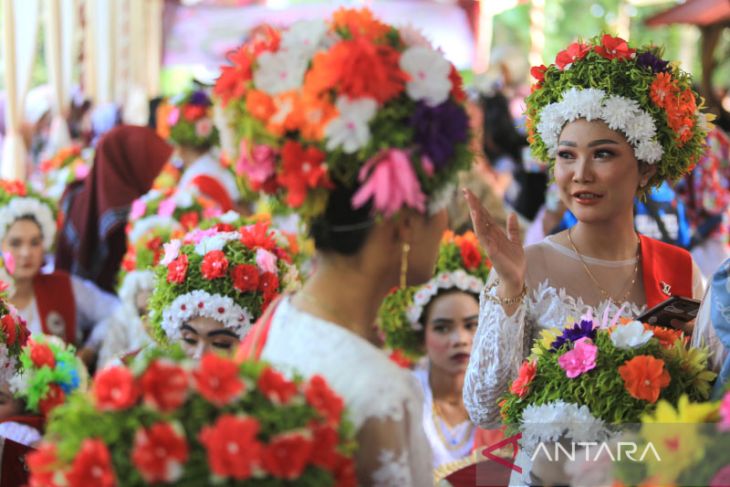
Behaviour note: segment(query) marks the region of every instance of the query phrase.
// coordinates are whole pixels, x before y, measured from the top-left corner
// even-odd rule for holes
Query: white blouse
[[[391,487],[421,487],[433,484],[431,451],[421,423],[423,398],[415,378],[406,370],[393,363],[384,352],[359,336],[338,325],[328,322],[297,309],[286,298],[281,300],[276,310],[261,357],[286,373],[297,372],[307,378],[320,373],[344,400],[350,419],[354,424],[359,445],[355,461],[360,485]]]

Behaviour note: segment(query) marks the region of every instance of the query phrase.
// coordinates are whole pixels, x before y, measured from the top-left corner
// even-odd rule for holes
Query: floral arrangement
[[[469,231],[462,235],[456,235],[448,230],[443,236],[440,244],[439,255],[433,278],[421,286],[394,289],[385,299],[379,311],[378,322],[385,335],[388,346],[403,353],[407,357],[413,359],[420,357],[423,353],[423,312],[430,302],[443,290],[456,289],[478,296],[486,282],[491,268],[491,263],[481,248],[474,233]]]
[[[153,182],[152,189],[163,192],[169,190],[175,189],[180,181],[182,174],[180,169],[170,162],[165,164],[160,172]]]
[[[297,22],[282,31],[267,27],[229,56],[230,65],[224,66],[213,90],[229,114],[239,149],[235,166],[253,189],[273,196],[309,219],[320,216],[326,207],[329,190],[334,183],[353,190],[352,206],[356,209],[371,203],[374,214],[389,217],[406,207],[423,213],[445,206],[450,196],[450,186],[458,171],[470,167],[469,128],[460,76],[454,67],[418,33],[408,29],[397,29],[376,19],[370,10],[339,9],[328,21],[312,20]]]
[[[205,148],[218,145],[219,135],[212,118],[212,101],[206,92],[201,89],[195,89],[184,93],[170,100],[172,107],[169,112],[167,120],[170,138],[174,143],[181,146],[200,147]]]
[[[8,229],[16,220],[28,216],[33,217],[40,227],[42,233],[44,249],[47,251],[51,249],[53,245],[57,228],[56,217],[57,213],[55,204],[51,200],[36,193],[29,188],[21,181],[0,180],[0,241],[3,240]]]
[[[173,239],[181,237],[185,234],[182,226],[173,221],[166,222],[158,221],[157,225],[153,226],[141,235],[134,234],[135,239],[129,238],[127,244],[127,250],[123,257],[120,272],[122,281],[125,273],[137,270],[146,270],[151,269],[158,264],[162,257],[164,252],[163,245]]]
[[[131,206],[129,217],[130,223],[127,230],[129,240],[135,242],[143,235],[147,233],[152,227],[156,227],[163,223],[167,226],[175,225],[171,222],[179,222],[181,228],[187,231],[196,228],[203,219],[219,215],[220,209],[216,202],[200,193],[195,186],[184,189],[177,189],[161,191],[157,190],[152,190],[134,201]]]
[[[583,440],[589,436],[608,435],[611,424],[637,423],[643,415],[654,410],[659,398],[676,404],[683,393],[695,400],[706,400],[710,392],[710,383],[717,375],[707,370],[708,351],[704,349],[687,347],[687,340],[681,332],[632,321],[617,325],[618,314],[613,323],[599,323],[588,316],[562,330],[546,330],[537,342],[532,356],[524,362],[500,405],[503,421],[513,428],[518,424],[523,433],[523,447],[528,451],[540,441],[555,441],[563,436]]]
[[[29,337],[29,333],[25,322],[14,307],[7,300],[5,293],[7,286],[4,282],[0,281],[0,382],[4,382],[8,383],[15,374],[20,368],[20,363],[19,358],[23,348],[26,344]]]
[[[657,186],[665,179],[675,180],[691,170],[704,152],[706,136],[709,126],[705,115],[701,113],[701,100],[693,90],[691,77],[676,65],[661,58],[661,51],[655,47],[632,48],[621,38],[604,35],[585,42],[575,42],[557,55],[554,64],[532,68],[531,72],[536,81],[527,100],[527,127],[533,153],[538,160],[547,161],[551,167],[556,157],[558,139],[564,125],[577,119],[602,120],[612,129],[623,133],[633,148],[638,161],[656,165],[657,171],[650,181],[648,187]]]
[[[205,355],[198,364],[184,359],[181,352],[153,350],[134,362],[130,368],[112,367],[98,372],[89,394],[74,394],[68,403],[53,412],[43,443],[27,460],[31,473],[30,485],[66,485],[70,487],[133,485],[267,485],[356,486],[352,456],[355,448],[353,428],[347,419],[343,401],[319,375],[306,380],[298,376],[287,378],[263,362],[238,362],[212,354]]]
[[[60,199],[65,188],[68,184],[76,180],[84,179],[89,173],[91,169],[91,162],[94,158],[88,152],[85,154],[80,145],[75,144],[70,146],[59,149],[56,154],[49,159],[42,161],[40,165],[40,170],[43,176],[43,183],[44,194],[56,200]]]
[[[619,462],[614,469],[618,481],[614,485],[618,486],[629,485],[699,485],[718,486],[727,485],[730,481],[730,461],[727,455],[727,449],[730,443],[730,392],[726,392],[720,401],[701,403],[692,403],[686,395],[681,397],[676,407],[667,401],[660,401],[654,412],[643,416],[637,442],[640,450],[650,443],[656,451],[656,455],[647,455],[642,462]]]
[[[288,252],[277,244],[276,236],[265,223],[240,228],[236,231],[219,231],[215,228],[190,232],[181,239],[175,239],[164,245],[164,256],[156,269],[156,286],[150,301],[150,321],[153,331],[153,337],[162,343],[176,340],[179,336],[179,325],[192,317],[205,316],[220,322],[243,338],[252,324],[279,293],[298,285],[299,273]]]
[[[22,370],[11,379],[10,386],[15,397],[24,399],[28,410],[47,416],[55,408],[65,402],[68,395],[77,389],[86,390],[86,369],[84,365],[76,355],[74,347],[53,336],[38,335],[32,337],[23,348],[20,357]]]

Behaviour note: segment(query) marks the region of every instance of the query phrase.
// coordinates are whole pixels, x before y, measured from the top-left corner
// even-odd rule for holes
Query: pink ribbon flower
[[[568,378],[575,378],[595,368],[598,349],[587,336],[576,341],[572,350],[562,355],[558,360],[560,367],[565,371]]]
[[[388,149],[370,159],[360,170],[358,179],[363,185],[353,197],[352,202],[353,208],[357,209],[363,206],[372,198],[374,202],[374,210],[381,213],[387,218],[398,212],[404,205],[424,213],[426,198],[421,190],[420,185],[411,164],[408,153],[401,149]]]

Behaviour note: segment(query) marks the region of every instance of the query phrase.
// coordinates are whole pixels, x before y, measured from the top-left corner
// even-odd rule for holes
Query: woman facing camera
[[[239,167],[256,185],[296,211],[310,226],[317,253],[314,273],[297,295],[283,298],[248,336],[240,355],[256,355],[280,367],[294,369],[308,377],[321,374],[341,397],[351,414],[359,444],[356,462],[359,485],[422,486],[432,484],[432,457],[422,426],[422,394],[412,375],[394,364],[379,347],[375,321],[381,302],[393,287],[423,284],[430,279],[437,259],[440,238],[447,225],[446,207],[458,171],[469,166],[468,125],[458,73],[427,41],[411,30],[400,31],[375,19],[369,10],[338,10],[328,22],[316,20],[297,23],[284,32],[267,31],[242,48],[231,59],[235,62],[251,54],[257,57],[251,79],[235,66],[225,68],[215,90],[234,113],[242,117],[238,126],[254,126],[254,131],[242,131]],[[247,95],[240,98],[236,86],[247,86]],[[277,109],[295,104],[300,110]]]
[[[60,271],[47,274],[41,272],[45,256],[52,248],[56,232],[55,208],[51,202],[27,189],[23,182],[1,181],[0,186],[0,233],[5,269],[9,275],[12,288],[9,293],[10,301],[17,309],[26,322],[31,333],[43,333],[58,336],[66,342],[74,345],[83,343],[78,352],[87,364],[91,365],[103,339],[103,329],[97,326],[118,304],[116,297],[102,291],[92,283]]]
[[[409,358],[425,357],[414,372],[424,394],[423,427],[429,440],[433,454],[433,468],[449,469],[449,465],[470,455],[474,446],[476,428],[469,418],[462,399],[462,388],[475,334],[477,329],[479,309],[479,293],[485,284],[489,271],[489,262],[479,249],[477,239],[471,231],[460,237],[447,231],[442,240],[435,274],[425,285],[396,290],[385,299],[379,314],[379,323],[385,334],[388,347],[404,352]]]

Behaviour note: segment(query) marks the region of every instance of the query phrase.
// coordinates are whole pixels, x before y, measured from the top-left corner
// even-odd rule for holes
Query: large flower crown
[[[68,394],[77,389],[85,390],[87,379],[86,367],[75,354],[74,346],[65,344],[61,339],[52,336],[38,335],[32,337],[23,348],[19,359],[23,369],[10,380],[10,387],[14,396],[25,400],[28,410],[40,413],[47,417],[51,410],[65,402]]]
[[[537,81],[527,99],[527,126],[533,155],[553,166],[556,156],[559,136],[565,124],[577,119],[602,120],[613,130],[619,131],[625,135],[639,161],[656,165],[657,171],[649,182],[649,186],[659,185],[665,179],[675,180],[690,170],[703,154],[708,126],[706,117],[701,111],[701,101],[691,86],[691,77],[676,65],[662,59],[660,49],[653,47],[630,48],[625,40],[607,35],[591,39],[588,43],[576,42],[558,54],[554,64],[532,68],[531,73]]]
[[[182,146],[200,147],[213,146],[217,145],[219,141],[218,131],[213,122],[212,113],[212,101],[206,92],[200,88],[183,93],[170,100],[172,107],[169,112],[167,120],[169,128],[170,139],[175,143]]]
[[[388,217],[406,207],[424,213],[447,201],[443,197],[459,170],[467,168],[471,160],[468,148],[469,131],[460,76],[453,66],[421,36],[405,29],[399,30],[376,19],[369,10],[339,9],[329,21],[313,20],[298,22],[282,32],[266,27],[230,56],[231,66],[224,66],[213,91],[227,108],[239,145],[237,168],[252,189],[273,195],[308,219],[323,214],[333,183],[353,190],[352,207],[357,209],[372,201],[374,213]]]
[[[67,185],[76,180],[84,179],[89,174],[93,161],[93,149],[85,150],[79,144],[74,144],[60,149],[50,158],[42,162],[40,166],[43,188],[38,188],[43,194],[55,200],[60,199]]]
[[[299,278],[297,270],[288,252],[277,244],[276,237],[265,223],[242,227],[236,231],[195,230],[179,240],[174,240],[164,245],[165,253],[156,270],[156,286],[150,301],[151,321],[154,337],[161,342],[174,341],[179,335],[179,327],[185,321],[196,316],[205,316],[219,321],[243,338],[252,324],[275,297],[282,291],[295,286]]]
[[[456,289],[476,295],[480,293],[489,275],[491,264],[486,255],[481,249],[474,233],[469,231],[462,235],[454,235],[452,231],[447,231],[442,238],[436,270],[432,279],[422,286],[397,289],[387,296],[380,309],[378,322],[385,335],[389,347],[402,351],[411,358],[418,358],[423,352],[423,311],[439,292],[451,289]]]
[[[0,180],[0,242],[4,239],[8,228],[19,219],[30,216],[37,222],[40,227],[43,239],[43,246],[46,251],[50,250],[53,245],[57,228],[55,203],[29,189],[23,181],[16,181]]]
[[[47,427],[47,434],[36,452],[28,457],[32,485],[106,486],[119,485],[295,485],[351,487],[357,484],[352,456],[356,446],[353,427],[348,419],[344,402],[319,375],[306,379],[296,374],[286,377],[269,365],[261,362],[238,362],[208,353],[197,363],[187,360],[179,350],[167,351],[153,349],[136,359],[130,367],[110,367],[96,374],[90,394],[74,394],[68,403],[54,412]]]
[[[128,236],[127,249],[122,259],[119,275],[120,289],[124,286],[127,277],[130,273],[149,272],[157,265],[162,258],[164,253],[163,245],[173,239],[182,237],[185,233],[181,225],[176,220],[160,218],[149,218],[137,225],[135,233]]]
[[[29,337],[29,332],[24,321],[15,308],[7,301],[3,292],[5,288],[4,283],[0,282],[0,382],[9,382],[19,369],[20,365],[18,358]]]

